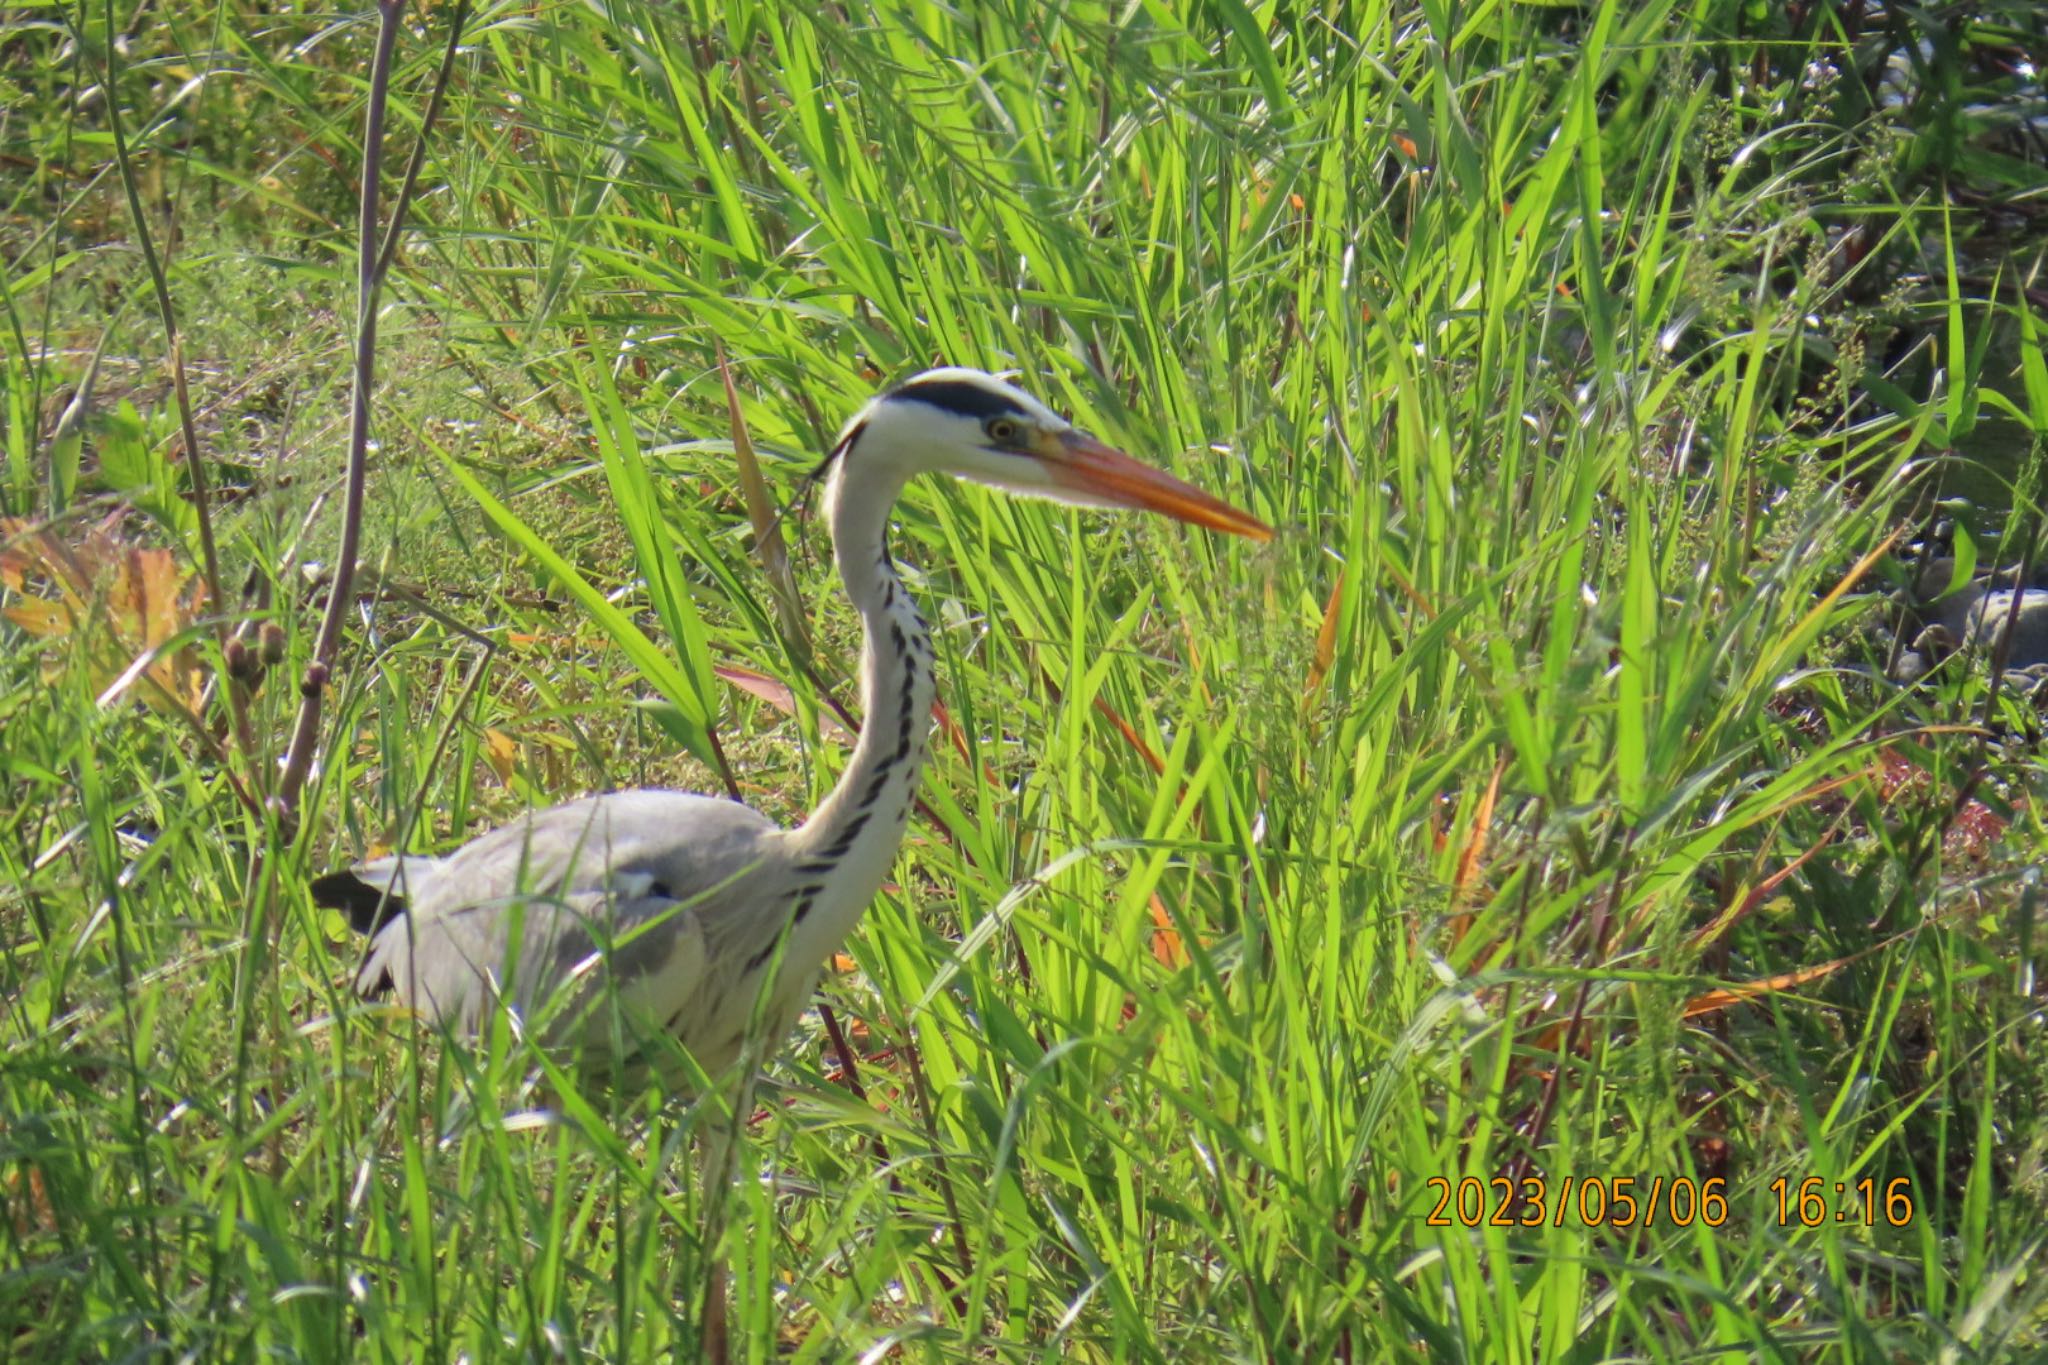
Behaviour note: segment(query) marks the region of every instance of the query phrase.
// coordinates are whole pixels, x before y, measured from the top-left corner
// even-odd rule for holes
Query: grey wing
[[[503,998],[529,1016],[588,1005],[605,981],[616,983],[615,999],[659,1027],[702,1014],[707,983],[705,923],[744,918],[752,901],[772,902],[777,831],[763,816],[735,803],[682,793],[637,790],[566,803],[502,827],[439,859],[384,859],[315,883],[316,900],[343,908],[374,934],[355,985],[366,996],[389,989],[399,1002],[457,1030],[474,1031],[492,1002]],[[587,1013],[583,1030],[610,1032],[610,1018]]]
[[[367,953],[355,984],[366,995],[389,990],[400,1003],[463,1034],[478,1032],[496,1002],[511,1004],[525,1020],[545,1021],[550,1037],[600,1043],[610,1036],[612,1016],[595,1008],[607,983],[615,983],[621,1023],[628,1034],[669,1025],[704,989],[707,954],[699,909],[685,901],[615,890],[519,895],[463,905],[425,918],[400,917],[384,928]]]

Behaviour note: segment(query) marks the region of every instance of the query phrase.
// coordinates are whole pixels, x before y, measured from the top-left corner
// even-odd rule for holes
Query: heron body
[[[1153,509],[1193,523],[1264,540],[1271,530],[1246,514],[1100,444],[1012,386],[977,370],[932,370],[873,400],[846,426],[834,450],[826,504],[837,569],[863,627],[861,734],[836,785],[802,826],[786,830],[737,802],[669,790],[630,790],[583,798],[532,813],[438,858],[403,854],[316,879],[315,902],[345,911],[371,939],[354,985],[365,997],[383,994],[453,1031],[474,1032],[497,1002],[558,1021],[549,1041],[579,1047],[586,1059],[636,1053],[652,1029],[675,1037],[708,1075],[737,1060],[756,1021],[760,1037],[776,1041],[796,1022],[823,964],[857,924],[894,861],[917,791],[936,686],[933,643],[885,548],[889,512],[909,478],[931,469],[1065,502]]]

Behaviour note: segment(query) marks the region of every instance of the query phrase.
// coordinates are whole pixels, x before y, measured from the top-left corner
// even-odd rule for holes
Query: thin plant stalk
[[[450,31],[422,119],[420,132],[410,156],[396,200],[394,214],[386,229],[375,266],[376,279],[380,282],[385,278],[393,261],[405,219],[425,159],[429,133],[437,122],[450,80],[469,12],[470,0],[458,0],[450,25]]]

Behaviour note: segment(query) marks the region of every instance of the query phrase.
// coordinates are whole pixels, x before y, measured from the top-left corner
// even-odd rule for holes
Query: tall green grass
[[[1969,723],[2029,719],[1960,665],[1911,695],[1879,682],[1886,543],[1925,513],[1981,411],[2009,412],[2037,460],[2048,417],[2031,249],[1984,236],[2001,161],[1951,201],[1910,139],[1949,105],[1887,112],[1840,6],[1776,33],[1724,5],[853,5],[615,3],[476,9],[385,304],[370,556],[387,591],[359,613],[297,830],[237,801],[228,774],[261,795],[285,741],[332,538],[343,317],[368,17],[173,6],[128,52],[120,98],[152,228],[176,220],[168,283],[202,377],[202,451],[241,493],[216,509],[227,576],[286,637],[242,755],[129,698],[103,705],[84,636],[0,627],[0,973],[0,1332],[22,1358],[697,1358],[707,1283],[729,1267],[735,1351],[749,1359],[2000,1359],[2041,1350],[2045,1309],[2033,758]],[[773,495],[793,506],[840,419],[880,384],[939,361],[1006,369],[1089,428],[1281,526],[1265,548],[936,482],[910,490],[893,543],[937,633],[946,709],[921,822],[825,993],[863,1054],[858,1098],[809,1024],[751,1094],[694,1106],[545,1079],[512,1029],[454,1048],[346,995],[354,944],[304,893],[309,875],[376,845],[442,850],[526,805],[646,781],[716,789],[714,735],[750,801],[798,817],[841,761],[826,694],[849,696],[856,639],[815,524],[786,517],[813,638],[790,639],[751,547],[719,354]],[[6,508],[67,523],[183,487],[172,460],[124,482],[97,424],[69,513],[50,504],[43,415],[101,349],[161,455],[172,427],[147,300],[91,89],[108,41],[105,15],[29,7],[8,36],[41,103],[5,128],[36,169],[9,190]],[[1724,1222],[1432,1226],[1438,1179],[1566,1184],[1725,1181]],[[409,148],[449,13],[436,6],[402,44],[391,164]],[[2025,553],[2037,486],[2023,461],[2012,516],[1978,528],[1988,562]],[[1903,1226],[1833,1218],[1864,1178],[1911,1192]],[[690,1154],[737,1117],[738,1181],[710,1189]],[[793,716],[727,686],[721,663],[785,681]],[[193,549],[189,526],[162,512],[125,533]],[[1827,1218],[1801,1226],[1796,1188],[1827,1181]]]

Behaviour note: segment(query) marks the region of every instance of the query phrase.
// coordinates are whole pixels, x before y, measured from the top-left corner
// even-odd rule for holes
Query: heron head
[[[847,426],[840,439],[841,478],[853,478],[867,470],[904,479],[929,471],[943,472],[1018,493],[1078,505],[1149,510],[1212,529],[1267,540],[1273,531],[1255,518],[1166,473],[1143,464],[1091,436],[1017,388],[992,375],[973,369],[951,367],[926,371],[872,400]]]

